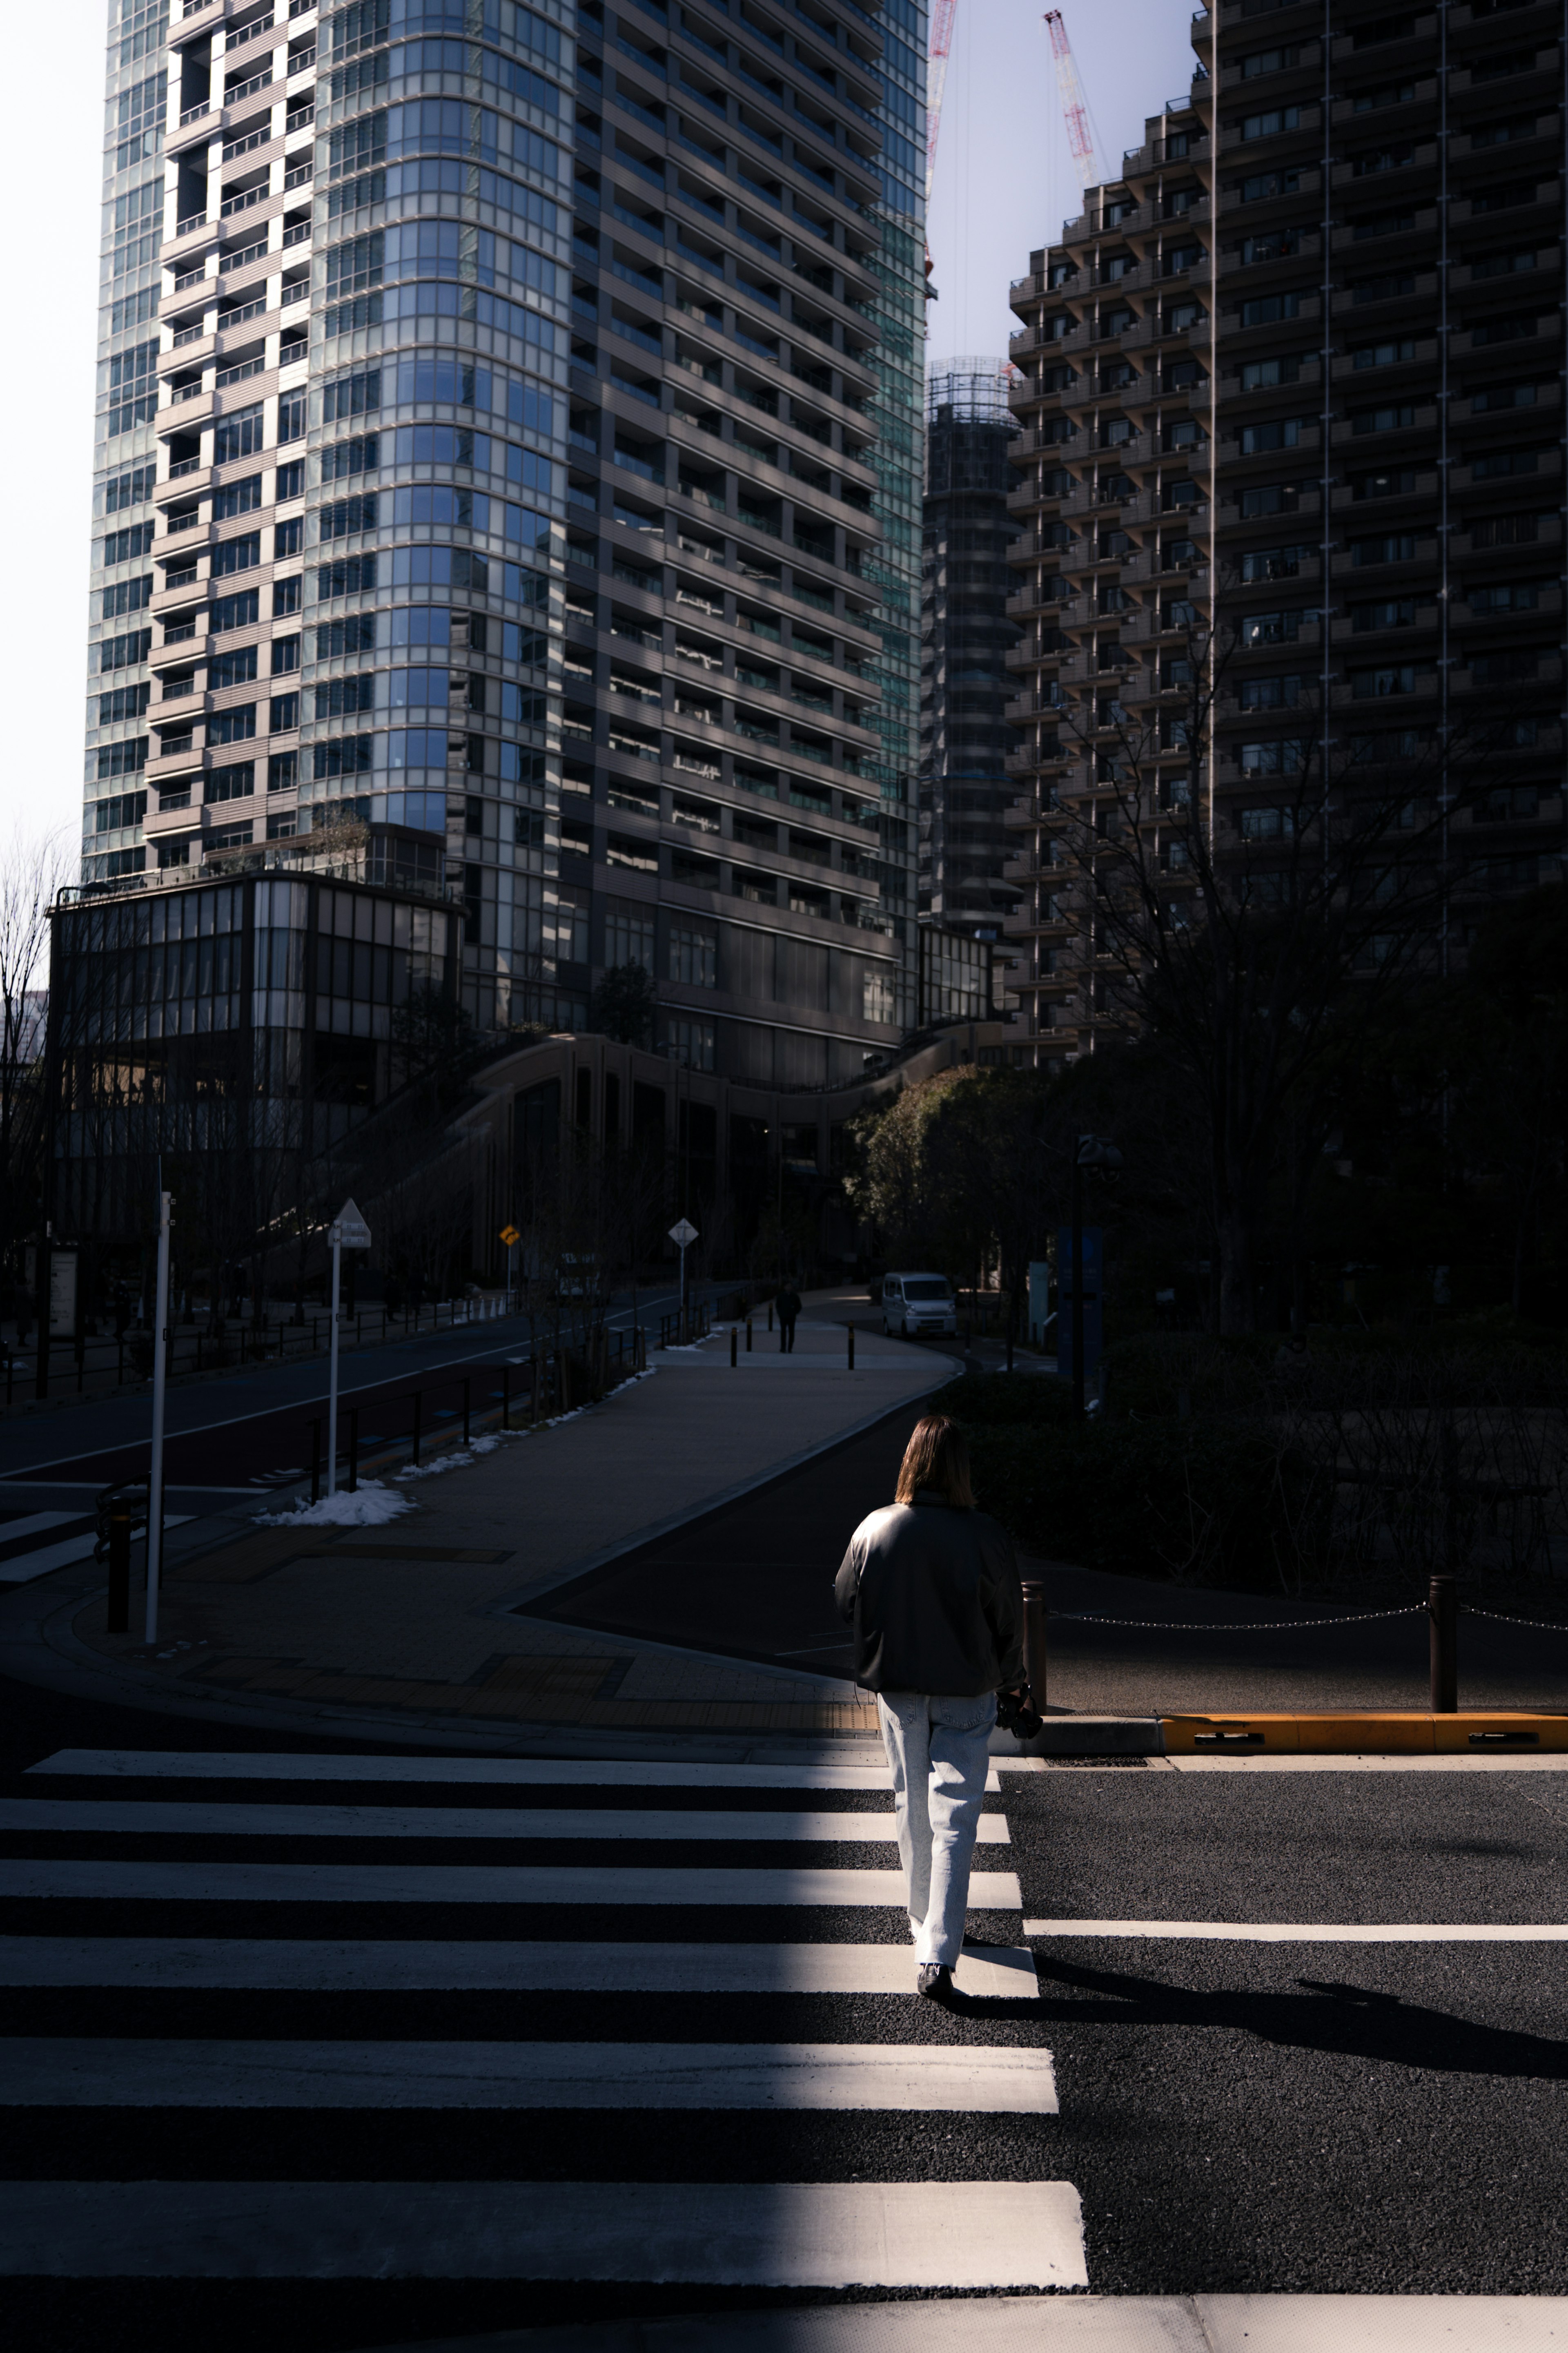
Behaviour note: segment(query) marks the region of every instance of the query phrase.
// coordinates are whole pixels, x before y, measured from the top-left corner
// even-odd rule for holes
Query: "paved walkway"
[[[699,1347],[655,1355],[652,1372],[592,1409],[544,1430],[503,1438],[478,1460],[406,1484],[416,1508],[383,1528],[257,1527],[251,1514],[199,1522],[171,1560],[158,1647],[105,1631],[106,1602],[90,1563],[28,1588],[38,1636],[61,1658],[112,1663],[117,1679],[153,1703],[174,1691],[343,1716],[364,1713],[437,1725],[569,1725],[613,1732],[668,1728],[866,1734],[875,1730],[874,1710],[844,1678],[748,1663],[513,1613],[608,1558],[781,1473],[912,1400],[957,1369],[952,1358],[862,1332],[855,1373],[847,1370],[846,1302],[832,1295],[808,1303],[791,1357],[758,1324],[752,1353],[731,1369],[727,1329]]]

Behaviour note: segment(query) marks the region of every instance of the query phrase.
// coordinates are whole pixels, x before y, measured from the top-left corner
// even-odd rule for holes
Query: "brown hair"
[[[959,1426],[945,1415],[934,1414],[924,1416],[912,1432],[900,1470],[895,1501],[907,1504],[914,1501],[917,1489],[941,1493],[952,1507],[974,1509],[968,1444]]]

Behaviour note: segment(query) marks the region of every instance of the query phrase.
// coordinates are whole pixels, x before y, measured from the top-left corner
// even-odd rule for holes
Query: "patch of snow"
[[[412,1501],[377,1481],[366,1480],[353,1493],[343,1489],[313,1504],[285,1514],[257,1515],[255,1525],[266,1526],[310,1525],[373,1526],[385,1524],[413,1508]]]

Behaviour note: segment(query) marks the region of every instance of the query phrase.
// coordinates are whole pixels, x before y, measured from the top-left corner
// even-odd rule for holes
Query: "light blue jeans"
[[[995,1721],[995,1694],[964,1697],[895,1692],[877,1694],[879,1725],[892,1775],[898,1843],[909,1890],[909,1914],[918,1963],[955,1967],[963,1941],[971,1865],[989,1763],[989,1736]]]

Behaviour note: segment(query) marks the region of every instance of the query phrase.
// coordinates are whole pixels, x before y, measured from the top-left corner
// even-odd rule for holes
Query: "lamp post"
[[[1071,1192],[1071,1339],[1073,1371],[1073,1409],[1075,1419],[1086,1419],[1084,1344],[1082,1173],[1088,1168],[1110,1176],[1125,1165],[1118,1147],[1090,1134],[1079,1136],[1073,1160]]]
[[[172,1212],[172,1194],[160,1189],[155,1289],[153,1416],[149,1476],[144,1618],[144,1641],[149,1646],[157,1641],[161,1573],[163,1563],[163,1473]]]

